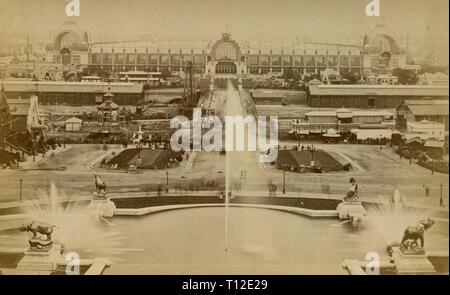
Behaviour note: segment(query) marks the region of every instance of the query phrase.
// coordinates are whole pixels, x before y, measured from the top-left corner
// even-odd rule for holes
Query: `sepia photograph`
[[[225,290],[264,290],[271,287],[265,275],[449,275],[449,0],[19,0],[0,0],[0,275],[191,275],[176,288],[181,291],[216,293]],[[261,279],[216,281],[196,279],[195,275],[253,275]]]

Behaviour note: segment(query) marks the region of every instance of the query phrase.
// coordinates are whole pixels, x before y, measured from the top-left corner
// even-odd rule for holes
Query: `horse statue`
[[[409,226],[405,229],[403,237],[400,246],[401,250],[412,251],[416,251],[423,250],[424,244],[424,235],[425,231],[432,227],[436,223],[432,219],[428,218],[427,220],[423,220],[419,221],[418,225],[413,226]],[[418,241],[420,241],[420,247],[418,242]]]
[[[98,200],[105,200],[109,199],[109,197],[106,191],[106,188],[107,186],[105,182],[101,180],[101,178],[97,175],[95,175],[95,186],[96,188],[94,192],[93,193],[93,199]]]

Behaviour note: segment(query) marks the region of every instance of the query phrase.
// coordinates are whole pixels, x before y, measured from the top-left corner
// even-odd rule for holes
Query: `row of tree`
[[[413,70],[397,68],[393,70],[392,75],[398,77],[398,83],[405,85],[413,85],[418,83],[419,79],[417,72]],[[301,72],[295,71],[291,68],[283,73],[282,78],[292,81],[292,85],[298,85],[299,81],[308,82],[314,79],[321,79],[320,75],[314,73],[307,75],[303,76]],[[363,77],[358,73],[345,72],[341,74],[341,78],[347,83],[352,84],[357,84]]]

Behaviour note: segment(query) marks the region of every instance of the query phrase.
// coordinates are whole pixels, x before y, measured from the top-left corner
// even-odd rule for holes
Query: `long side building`
[[[449,123],[449,103],[448,99],[446,100],[406,100],[399,105],[397,109],[397,126],[399,129],[406,130],[408,126],[411,123],[426,121],[440,123],[444,124],[448,137]]]
[[[40,104],[49,105],[93,105],[103,103],[103,95],[107,92],[109,86],[111,92],[114,96],[114,101],[120,105],[135,105],[140,101],[144,99],[143,84],[135,83],[115,83],[93,82],[74,82],[52,81],[4,81],[5,91],[9,99],[28,98],[33,95],[38,95]]]
[[[418,100],[422,99],[449,100],[449,86],[421,85],[336,85],[314,84],[309,86],[308,102],[311,107],[316,107],[337,108],[345,106],[351,108],[396,108],[405,100],[411,99]]]

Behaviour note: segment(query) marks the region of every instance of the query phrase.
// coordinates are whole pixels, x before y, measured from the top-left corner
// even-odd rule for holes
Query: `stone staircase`
[[[14,152],[9,151],[3,147],[0,147],[0,165],[11,163],[15,160],[16,160],[16,156]]]

